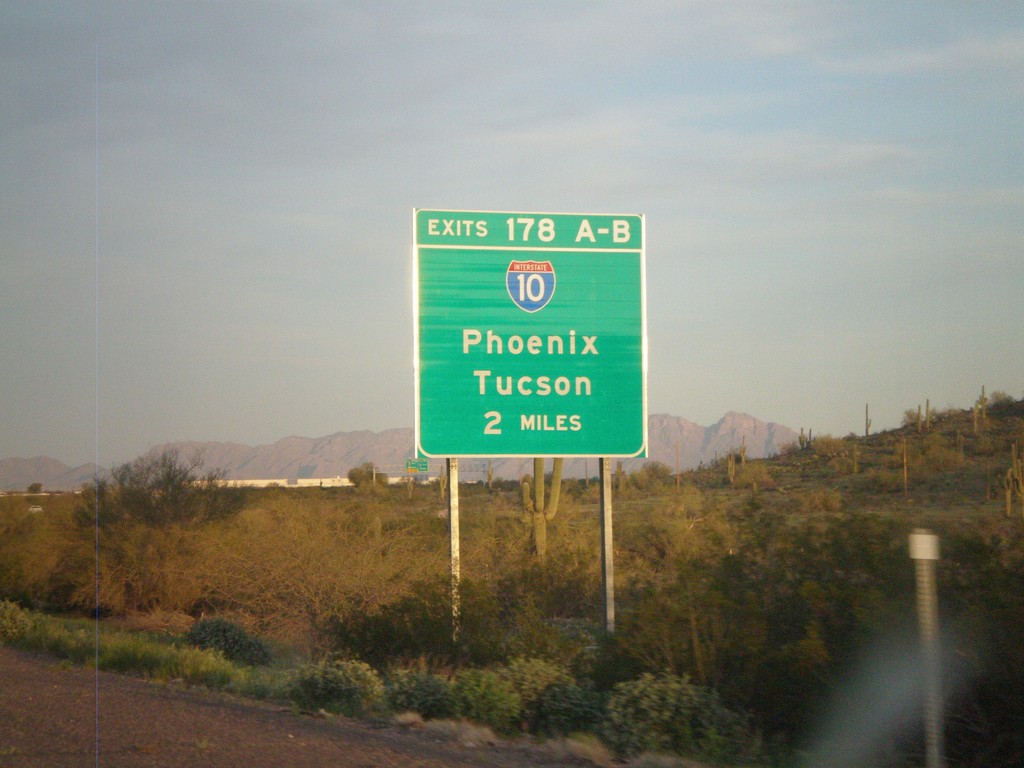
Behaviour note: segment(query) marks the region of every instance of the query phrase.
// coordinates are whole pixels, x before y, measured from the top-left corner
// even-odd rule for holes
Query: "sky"
[[[0,457],[48,455],[70,464],[125,462],[166,441],[193,440],[265,444],[281,438],[413,425],[412,209],[643,213],[646,224],[648,408],[710,426],[731,409],[817,434],[862,433],[867,403],[874,431],[894,427],[916,405],[970,407],[982,388],[1024,396],[1024,4],[1017,2],[743,2],[640,0],[625,2],[28,2],[7,0],[0,16]]]

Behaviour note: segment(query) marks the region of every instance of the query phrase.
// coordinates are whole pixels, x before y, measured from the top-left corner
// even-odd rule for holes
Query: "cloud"
[[[843,58],[823,59],[822,63],[827,69],[848,74],[879,76],[988,71],[1008,73],[1020,83],[1020,73],[1024,65],[1024,32],[1018,30],[984,37],[975,35],[959,38],[940,45],[895,47],[885,51]]]

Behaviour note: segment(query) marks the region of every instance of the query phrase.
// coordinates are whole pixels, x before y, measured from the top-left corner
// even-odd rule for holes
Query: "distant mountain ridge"
[[[403,474],[406,459],[413,455],[413,429],[397,428],[379,432],[367,431],[339,432],[319,438],[287,437],[273,443],[253,447],[239,443],[183,441],[161,444],[152,450],[158,452],[175,448],[186,459],[200,451],[206,468],[223,470],[230,480],[277,479],[295,482],[299,478],[345,477],[350,469],[371,461],[389,475]],[[797,440],[798,434],[786,426],[759,420],[745,413],[729,412],[708,428],[682,418],[664,414],[652,414],[648,420],[648,459],[623,459],[624,468],[631,472],[647,461],[659,461],[674,470],[698,467],[745,445],[748,458],[762,458],[779,452],[782,447]],[[0,460],[0,490],[24,491],[31,483],[42,483],[44,490],[73,490],[95,479],[97,468],[93,463],[73,468],[47,456],[27,459],[13,458]],[[533,471],[526,459],[493,459],[492,466],[495,477],[511,479]],[[566,477],[594,476],[597,472],[597,460],[576,458],[565,461]],[[461,476],[468,481],[486,477],[487,460],[462,459]],[[441,471],[442,461],[430,460],[431,475]]]
[[[41,483],[44,490],[77,490],[82,484],[94,482],[98,466],[91,463],[75,467],[71,467],[53,458],[42,456],[30,458],[9,458],[0,460],[0,491],[24,491],[33,483]]]

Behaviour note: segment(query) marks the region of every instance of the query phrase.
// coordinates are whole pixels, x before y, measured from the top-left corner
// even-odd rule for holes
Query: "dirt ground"
[[[488,745],[470,745],[431,737],[426,731],[379,725],[337,717],[319,718],[297,714],[284,707],[173,684],[162,684],[89,669],[70,668],[49,657],[0,648],[0,768],[80,768],[86,766],[138,768],[307,768],[382,768],[386,766],[417,768],[518,768],[522,766],[590,766],[590,762],[569,756],[557,757],[531,745],[506,742]]]

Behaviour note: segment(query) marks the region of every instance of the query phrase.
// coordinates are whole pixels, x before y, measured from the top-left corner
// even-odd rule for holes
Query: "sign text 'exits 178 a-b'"
[[[646,456],[646,332],[644,266],[644,217],[637,215],[537,213],[416,209],[414,213],[416,436],[418,455],[433,457],[488,456]]]

